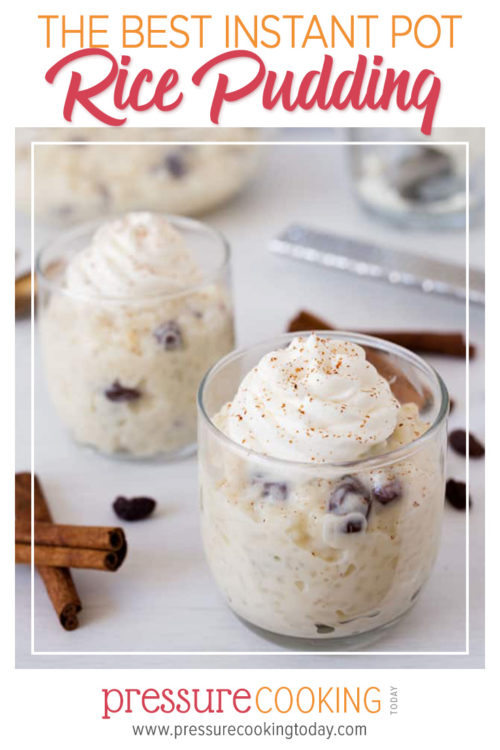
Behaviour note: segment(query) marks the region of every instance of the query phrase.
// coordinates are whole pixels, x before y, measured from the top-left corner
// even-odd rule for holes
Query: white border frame
[[[31,539],[31,651],[30,656],[235,656],[315,656],[466,656],[470,655],[470,607],[469,507],[467,503],[466,513],[465,556],[466,562],[465,591],[466,596],[465,651],[313,651],[129,651],[35,651],[34,594],[35,585],[34,546],[34,535]],[[35,301],[35,254],[34,247],[35,225],[34,157],[36,146],[76,146],[89,145],[80,141],[31,141],[31,214],[30,218],[31,232],[31,365],[31,497],[34,498],[34,456],[35,412],[34,393],[35,371],[34,357]],[[129,145],[220,145],[285,146],[314,146],[421,145],[422,141],[213,141],[92,141],[92,145],[118,146]],[[433,145],[466,146],[466,223],[465,227],[466,241],[466,295],[465,302],[466,324],[466,456],[466,497],[469,496],[469,383],[470,376],[469,359],[470,322],[469,307],[470,234],[469,218],[469,141],[433,141]],[[34,505],[32,501],[31,506],[31,528],[34,528]]]

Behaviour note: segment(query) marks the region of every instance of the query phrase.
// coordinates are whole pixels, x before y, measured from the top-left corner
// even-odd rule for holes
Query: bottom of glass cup
[[[235,613],[237,618],[250,630],[266,640],[291,651],[332,652],[340,651],[344,652],[355,651],[369,647],[377,642],[391,629],[409,614],[415,603],[414,600],[406,610],[388,622],[366,631],[345,636],[332,637],[301,637],[284,635],[267,630],[256,625]]]
[[[196,440],[190,443],[170,451],[159,451],[153,454],[135,454],[131,452],[125,451],[106,452],[91,444],[83,443],[73,439],[73,442],[84,450],[104,458],[116,461],[130,462],[151,464],[160,463],[165,463],[183,460],[195,454],[197,449],[197,445]]]

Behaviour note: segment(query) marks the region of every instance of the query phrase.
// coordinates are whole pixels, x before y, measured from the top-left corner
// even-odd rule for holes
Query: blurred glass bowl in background
[[[186,215],[202,214],[229,200],[248,182],[255,172],[260,152],[252,143],[237,143],[257,140],[258,129],[245,128],[123,128],[41,128],[17,130],[16,146],[16,208],[29,213],[30,203],[31,141],[53,141],[54,145],[36,145],[35,150],[35,181],[34,208],[36,217],[49,224],[66,225],[115,213],[133,210],[151,210]]]
[[[467,197],[466,146],[449,141],[469,141],[469,205],[471,222],[480,215],[484,202],[484,130],[477,128],[437,128],[429,138],[414,129],[392,128],[356,128],[350,130],[348,138],[357,144],[350,147],[353,183],[358,199],[367,210],[400,226],[426,229],[435,228],[463,228],[466,222]]]

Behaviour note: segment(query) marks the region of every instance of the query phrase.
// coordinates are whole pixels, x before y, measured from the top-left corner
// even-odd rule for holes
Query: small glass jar
[[[436,228],[463,228],[466,222],[467,200],[466,146],[460,141],[469,143],[469,214],[472,222],[479,216],[484,204],[484,133],[483,129],[449,128],[438,128],[428,137],[413,129],[393,128],[374,129],[356,128],[350,130],[350,139],[357,144],[351,146],[351,161],[353,182],[357,197],[367,210],[399,226],[425,229]]]
[[[103,453],[123,457],[174,457],[192,452],[196,441],[196,392],[202,376],[210,366],[234,347],[233,313],[230,286],[230,250],[224,236],[203,223],[187,218],[167,216],[168,221],[182,236],[201,272],[201,280],[177,292],[127,298],[74,294],[65,285],[65,272],[74,255],[86,247],[101,222],[89,223],[62,234],[39,254],[36,265],[39,333],[49,392],[60,418],[77,442],[90,446]]]
[[[30,214],[31,141],[37,141],[34,151],[34,208],[37,219],[48,225],[67,226],[118,212],[147,210],[184,215],[200,215],[224,203],[237,193],[255,174],[262,150],[253,145],[259,130],[250,128],[110,128],[43,128],[39,129],[18,129],[16,149],[16,207]]]
[[[400,402],[417,400],[419,415],[430,426],[423,434],[382,455],[350,462],[317,464],[289,461],[259,454],[231,440],[216,425],[214,418],[224,404],[233,399],[243,377],[269,352],[287,346],[295,334],[287,334],[245,350],[230,353],[207,373],[200,387],[198,448],[201,494],[201,529],[206,556],[215,580],[234,612],[248,623],[270,633],[302,639],[334,639],[334,648],[359,647],[395,622],[414,604],[431,572],[439,545],[445,484],[446,427],[449,397],[440,376],[417,355],[390,343],[366,335],[320,331],[319,336],[356,343],[369,351],[379,372],[389,379]],[[368,504],[364,519],[346,533],[344,518],[334,517],[329,500],[338,488],[360,488]]]

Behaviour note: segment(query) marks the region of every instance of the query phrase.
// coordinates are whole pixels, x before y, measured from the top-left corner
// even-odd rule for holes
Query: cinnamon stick
[[[43,545],[100,550],[118,551],[122,549],[125,543],[125,538],[123,529],[116,527],[83,526],[67,525],[38,521],[35,525],[34,541],[36,545]],[[31,524],[17,523],[15,539],[16,543],[31,544]]]
[[[63,568],[68,567],[109,571],[117,571],[125,557],[114,551],[90,549],[71,547],[64,547],[34,544],[35,566]],[[31,563],[31,544],[15,542],[15,563]]]
[[[375,331],[371,330],[363,332],[365,333],[402,346],[416,352],[458,357],[465,357],[467,351],[465,337],[461,332],[407,331]],[[289,322],[288,331],[295,332],[310,330],[335,330],[334,326],[320,318],[307,311],[301,311]],[[470,344],[469,349],[470,359],[475,356],[476,351],[474,346]]]
[[[17,277],[15,281],[15,315],[16,319],[27,317],[31,314],[31,272],[28,272]],[[36,291],[36,279],[35,281],[35,293]]]
[[[366,358],[375,368],[381,377],[383,377],[389,384],[392,392],[400,404],[413,403],[417,405],[420,411],[424,409],[429,402],[430,394],[428,390],[424,388],[420,390],[404,375],[402,371],[379,352],[377,350],[365,347]]]
[[[52,567],[40,565],[37,570],[44,583],[49,597],[57,614],[62,627],[67,630],[73,630],[78,627],[78,614],[81,610],[81,602],[77,592],[70,572],[67,567]],[[25,524],[31,522],[31,475],[27,473],[17,473],[15,479],[15,515],[16,525],[20,523]],[[41,487],[36,475],[34,481],[34,510],[35,520],[46,522],[51,522],[52,518]]]

